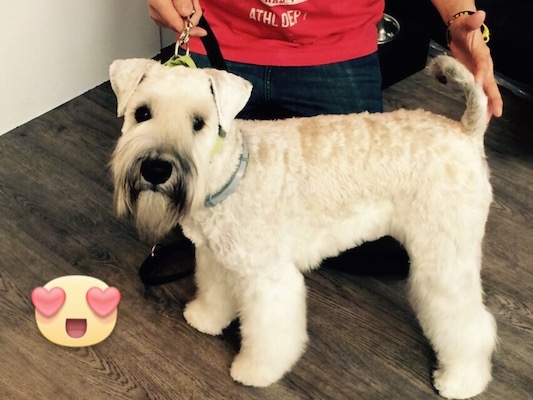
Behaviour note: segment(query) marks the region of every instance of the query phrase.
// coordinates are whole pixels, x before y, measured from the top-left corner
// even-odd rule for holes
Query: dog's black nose
[[[141,167],[141,175],[149,182],[155,185],[164,183],[169,179],[172,173],[172,167],[171,163],[163,160],[157,159],[147,159],[142,162]]]

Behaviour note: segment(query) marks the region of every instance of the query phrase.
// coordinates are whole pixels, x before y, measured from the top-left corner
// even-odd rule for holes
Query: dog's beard
[[[138,233],[141,239],[151,243],[155,243],[173,229],[178,223],[178,216],[177,209],[171,198],[163,194],[149,190],[140,192],[137,200],[134,215]]]
[[[140,238],[152,242],[160,239],[175,228],[181,219],[190,215],[195,202],[201,204],[199,198],[195,200],[195,189],[198,177],[196,166],[190,153],[183,149],[178,152],[169,147],[165,150],[158,149],[151,140],[147,140],[144,135],[122,136],[114,152],[111,164],[115,191],[114,196],[115,207],[118,215],[133,214]],[[141,165],[145,159],[160,158],[172,164],[172,173],[166,182],[155,185],[145,180],[141,173]]]
[[[119,194],[116,198],[117,211],[127,209],[134,217],[139,237],[143,240],[154,243],[171,231],[179,224],[181,218],[189,215],[193,196],[192,189],[189,185],[192,178],[190,174],[185,176],[178,174],[173,178],[176,182],[168,182],[157,187],[142,181],[137,173],[136,178],[126,179],[123,186],[118,190]]]
[[[115,207],[119,215],[132,214],[135,220],[137,230],[141,239],[153,243],[162,238],[179,224],[180,219],[190,214],[194,195],[193,184],[194,178],[189,170],[185,174],[176,172],[169,181],[156,187],[142,180],[139,170],[139,160],[124,174],[115,174]],[[179,167],[174,164],[175,171]]]

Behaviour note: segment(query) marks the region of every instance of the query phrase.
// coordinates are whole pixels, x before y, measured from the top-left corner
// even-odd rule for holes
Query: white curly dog
[[[491,379],[491,356],[497,340],[495,321],[484,305],[480,274],[483,236],[492,196],[483,143],[487,122],[487,98],[471,74],[453,58],[438,56],[431,65],[435,74],[459,83],[465,94],[467,107],[460,123],[422,110],[401,110],[378,114],[329,115],[273,121],[250,121],[234,119],[250,97],[251,84],[239,77],[220,70],[164,66],[155,61],[143,59],[116,60],[110,67],[111,84],[118,100],[118,116],[124,116],[123,130],[111,160],[117,214],[133,214],[139,234],[147,240],[158,240],[178,225],[195,246],[197,295],[185,308],[184,317],[193,328],[215,336],[239,317],[242,340],[241,350],[231,365],[231,377],[245,385],[266,386],[275,382],[291,369],[303,353],[308,338],[306,326],[306,292],[303,273],[319,266],[322,259],[389,234],[405,245],[411,261],[409,281],[410,298],[421,325],[436,352],[438,367],[434,374],[434,387],[446,398],[468,398],[483,391]]]

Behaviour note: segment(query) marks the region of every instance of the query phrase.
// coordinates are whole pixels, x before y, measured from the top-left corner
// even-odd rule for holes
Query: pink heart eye
[[[95,313],[101,317],[104,317],[110,314],[117,306],[120,301],[120,293],[118,289],[114,287],[107,287],[104,291],[97,287],[92,287],[94,288],[89,289],[86,295],[87,301],[90,307]]]
[[[49,291],[42,287],[37,287],[32,291],[31,296],[31,300],[38,312],[47,317],[51,317],[57,313],[63,305],[65,301],[66,295],[63,289],[56,287],[53,288]]]

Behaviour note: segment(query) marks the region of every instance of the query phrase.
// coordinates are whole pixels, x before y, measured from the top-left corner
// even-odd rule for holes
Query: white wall
[[[114,59],[132,57],[152,57],[160,51],[160,30],[148,17],[147,0],[0,0],[0,135],[38,116],[108,80],[108,67]]]

